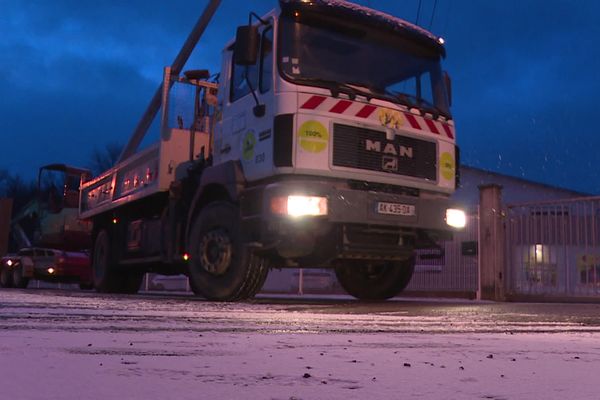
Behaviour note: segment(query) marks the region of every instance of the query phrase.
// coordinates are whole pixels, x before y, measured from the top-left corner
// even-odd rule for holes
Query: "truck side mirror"
[[[449,76],[448,72],[444,71],[444,81],[448,98],[448,105],[451,106],[452,104],[452,84],[450,74]]]
[[[234,60],[235,64],[244,66],[255,65],[258,57],[259,43],[259,38],[258,27],[249,25],[247,26],[241,26],[237,28],[235,45],[234,50]]]

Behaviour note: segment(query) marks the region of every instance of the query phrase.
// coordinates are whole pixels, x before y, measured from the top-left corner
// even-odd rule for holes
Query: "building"
[[[532,202],[537,202],[570,198],[589,197],[590,193],[583,193],[520,178],[489,171],[473,167],[461,166],[461,187],[453,194],[453,199],[469,207],[476,207],[479,202],[479,186],[493,184],[502,186],[502,199],[505,204],[512,204]]]

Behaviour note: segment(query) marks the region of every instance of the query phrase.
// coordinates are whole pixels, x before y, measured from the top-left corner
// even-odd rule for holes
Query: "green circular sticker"
[[[454,157],[449,153],[446,152],[441,154],[440,161],[440,171],[443,178],[447,180],[452,180],[455,178],[456,170],[456,166]]]
[[[243,140],[242,149],[242,156],[245,161],[251,161],[254,157],[254,150],[256,143],[256,139],[253,130],[248,131]]]
[[[300,127],[298,134],[300,145],[306,152],[317,153],[321,152],[327,148],[329,137],[328,131],[323,124],[317,121],[308,121],[303,123]]]

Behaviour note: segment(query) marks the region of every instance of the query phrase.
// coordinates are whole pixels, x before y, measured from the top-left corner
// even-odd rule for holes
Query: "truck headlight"
[[[328,211],[327,197],[294,195],[289,196],[281,197],[275,197],[271,199],[271,211],[276,214],[281,214],[293,217],[312,216],[318,216],[327,215]]]
[[[457,209],[446,209],[446,223],[451,227],[460,229],[466,227],[466,214],[463,210]]]

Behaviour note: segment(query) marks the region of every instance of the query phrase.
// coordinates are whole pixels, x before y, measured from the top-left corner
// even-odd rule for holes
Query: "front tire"
[[[7,268],[3,268],[0,272],[0,286],[5,288],[9,288],[12,287],[13,282],[12,281],[12,272]]]
[[[223,301],[234,301],[252,298],[262,287],[268,273],[268,267],[265,259],[256,255],[244,242],[240,231],[241,225],[239,209],[229,202],[214,202],[204,207],[193,222],[189,239],[189,245],[191,256],[189,267],[189,277],[190,285],[194,293],[210,300]]]
[[[359,299],[372,301],[389,299],[399,294],[408,284],[414,272],[415,257],[402,261],[373,262],[367,261],[347,260],[342,264],[335,267],[336,277],[343,288],[351,295]]]
[[[95,238],[92,260],[93,279],[93,283],[96,290],[101,293],[121,293],[122,278],[118,272],[117,267],[114,263],[112,252],[110,237],[106,230],[101,230]]]
[[[23,267],[24,266],[20,265],[19,266],[13,269],[12,278],[12,282],[14,287],[23,289],[27,287],[29,282],[29,278],[24,277],[23,274]]]

